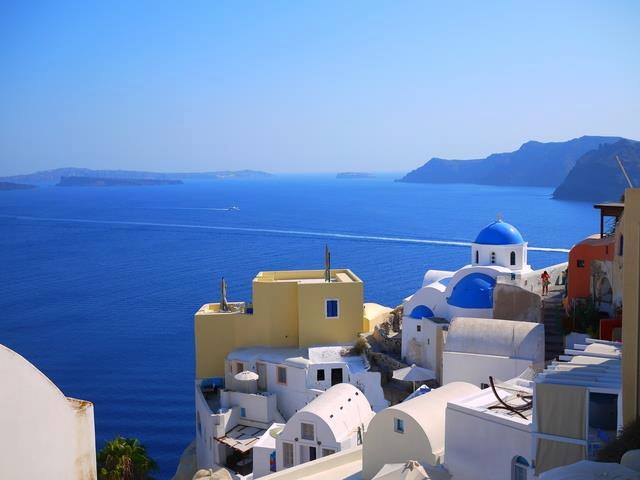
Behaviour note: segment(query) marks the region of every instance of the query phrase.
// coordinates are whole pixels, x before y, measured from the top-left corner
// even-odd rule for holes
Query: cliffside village
[[[195,314],[196,375],[195,380],[195,441],[192,462],[185,461],[175,478],[190,478],[188,469],[204,469],[202,478],[267,479],[325,478],[338,479],[426,478],[439,479],[555,479],[596,458],[599,449],[615,438],[625,424],[637,416],[638,253],[637,225],[640,220],[640,190],[627,190],[625,203],[595,204],[594,225],[600,222],[600,231],[571,248],[567,262],[534,270],[528,263],[528,244],[516,227],[500,219],[482,229],[470,247],[468,264],[455,271],[427,270],[421,285],[396,308],[364,302],[364,284],[352,270],[331,268],[328,250],[325,270],[259,272],[253,280],[253,303],[229,302],[222,284],[220,302],[203,305]],[[631,359],[623,365],[623,338]],[[617,464],[608,468],[629,468]]]
[[[427,270],[421,284],[395,308],[364,302],[364,283],[352,270],[332,267],[327,249],[325,270],[259,272],[252,282],[252,303],[229,301],[225,281],[221,282],[220,302],[204,304],[195,314],[194,443],[185,451],[174,479],[365,479],[504,480],[586,478],[580,474],[599,469],[616,478],[640,478],[640,458],[636,449],[627,453],[620,463],[593,463],[601,449],[619,435],[623,427],[638,418],[640,391],[639,376],[640,292],[640,189],[627,189],[624,202],[594,205],[594,226],[600,224],[599,232],[572,247],[567,262],[535,270],[528,264],[528,244],[516,227],[500,219],[483,228],[470,246],[468,263],[455,271]],[[93,408],[90,402],[67,398],[36,368],[13,351],[2,346],[0,366],[15,395],[4,399],[3,427],[8,438],[21,436],[20,412],[27,408],[45,427],[30,432],[30,452],[8,444],[5,456],[10,461],[0,469],[9,478],[18,478],[34,455],[49,463],[54,478],[96,478]],[[64,447],[51,443],[52,438],[68,438]]]

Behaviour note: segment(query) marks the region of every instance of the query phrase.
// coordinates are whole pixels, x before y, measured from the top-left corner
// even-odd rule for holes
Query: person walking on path
[[[550,282],[550,276],[546,270],[542,273],[541,277],[542,283],[542,295],[548,295],[549,288]]]

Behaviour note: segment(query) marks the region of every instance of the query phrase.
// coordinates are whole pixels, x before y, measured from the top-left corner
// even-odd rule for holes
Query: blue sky
[[[26,173],[34,170],[67,166],[178,171],[254,168],[276,172],[365,171],[405,171],[416,167],[431,157],[478,158],[493,152],[513,150],[529,139],[545,141],[562,140],[587,134],[620,135],[640,140],[640,2],[490,2],[209,2],[4,2],[0,9],[0,174]]]

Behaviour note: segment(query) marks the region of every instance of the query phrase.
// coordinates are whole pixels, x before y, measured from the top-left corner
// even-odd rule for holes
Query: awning
[[[245,453],[252,449],[255,443],[266,431],[266,429],[250,426],[238,425],[229,431],[222,437],[215,438],[215,440],[236,450],[242,453]]]

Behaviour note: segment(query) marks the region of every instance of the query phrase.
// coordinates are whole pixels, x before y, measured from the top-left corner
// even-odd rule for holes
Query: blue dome
[[[456,307],[472,309],[481,309],[492,308],[493,304],[493,290],[496,282],[494,278],[482,273],[470,273],[461,279],[454,287],[450,297],[447,300],[448,304]]]
[[[483,228],[478,235],[474,243],[490,245],[502,245],[523,244],[524,240],[519,231],[512,225],[501,220],[497,220]]]
[[[425,318],[429,318],[434,317],[434,314],[432,310],[428,307],[424,305],[418,305],[411,311],[410,316],[412,318],[418,319]]]

